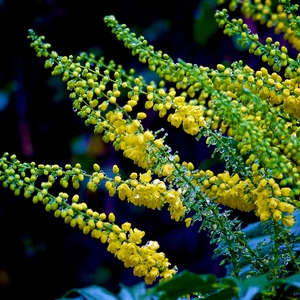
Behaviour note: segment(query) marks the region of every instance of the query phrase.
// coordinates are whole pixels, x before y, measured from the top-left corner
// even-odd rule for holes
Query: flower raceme
[[[298,50],[300,49],[299,30],[295,22],[290,22],[288,21],[294,18],[293,11],[294,9],[285,10],[283,5],[287,5],[287,2],[282,1],[283,4],[278,4],[275,11],[273,11],[272,8],[273,1],[269,0],[264,2],[259,0],[252,3],[249,1],[241,1],[241,10],[246,18],[251,18],[255,21],[259,21],[261,25],[265,24],[269,28],[275,27],[274,28],[275,35],[276,34],[284,33],[284,39],[286,40],[294,47]],[[231,11],[235,11],[238,6],[238,1],[232,0],[229,7]],[[223,3],[225,0],[218,0],[219,4]]]
[[[171,100],[174,95],[173,88],[170,89],[168,101],[162,92],[154,94],[152,89],[147,97],[146,108],[157,107],[163,107],[167,102],[176,112],[168,114],[168,121],[177,128],[182,124],[186,132],[199,137],[204,134],[210,139],[213,132],[208,130],[209,125],[212,129],[221,129],[222,133],[228,132],[238,143],[238,152],[245,158],[250,155],[255,157],[251,161],[258,160],[269,172],[268,177],[278,179],[282,176],[295,183],[296,194],[300,194],[298,178],[299,173],[285,167],[287,163],[295,170],[300,159],[298,150],[300,142],[295,138],[298,106],[297,105],[298,94],[296,61],[289,57],[285,46],[280,47],[279,41],[272,44],[272,38],[266,38],[266,45],[259,43],[256,35],[250,34],[247,25],[241,20],[234,20],[230,23],[225,11],[216,14],[217,21],[223,26],[222,21],[227,27],[234,26],[236,35],[241,33],[245,40],[253,42],[253,46],[249,48],[250,53],[255,47],[266,53],[270,52],[285,70],[286,80],[274,72],[270,74],[267,69],[263,67],[257,71],[243,65],[242,61],[236,62],[229,68],[219,64],[215,70],[200,66],[200,67],[182,62],[175,64],[169,57],[158,52],[154,52],[151,46],[147,46],[142,38],[138,39],[126,31],[124,25],[120,26],[114,18],[107,17],[106,21],[118,38],[124,41],[129,48],[134,44],[127,42],[131,40],[138,49],[140,60],[147,58],[150,68],[155,69],[165,80],[176,83],[176,87],[185,91]],[[192,107],[201,113],[192,113],[200,119],[184,114],[188,111],[191,111]],[[169,69],[162,68],[159,64],[169,64]],[[220,143],[221,151],[224,152],[224,143]],[[290,115],[287,123],[285,117],[286,113]],[[238,165],[239,169],[244,169],[245,165]],[[234,166],[234,164],[227,164],[226,168]],[[164,59],[153,59],[157,56]],[[194,97],[199,90],[198,98]],[[268,135],[274,135],[274,140]],[[230,163],[230,159],[224,160]],[[278,68],[270,62],[273,67]],[[232,154],[237,149],[233,149]]]
[[[107,180],[106,187],[110,195],[114,195],[117,191],[119,199],[123,200],[127,199],[127,201],[137,206],[145,206],[151,209],[160,209],[165,205],[163,204],[168,204],[169,206],[168,210],[170,211],[171,219],[175,219],[177,222],[181,218],[184,213],[185,209],[182,203],[181,199],[181,195],[180,191],[172,189],[168,189],[165,183],[157,178],[152,181],[152,175],[150,170],[146,171],[148,172],[139,175],[139,180],[137,173],[132,173],[129,180],[123,181],[119,181],[119,177],[116,183],[116,176],[113,183]]]
[[[50,189],[54,183],[54,178],[60,177],[60,182],[63,187],[67,187],[68,182],[65,178],[72,178],[73,184],[78,181],[82,182],[85,177],[90,177],[83,171],[78,163],[73,168],[69,165],[66,166],[65,170],[57,165],[40,165],[36,166],[35,163],[20,163],[17,159],[15,155],[9,156],[7,152],[0,160],[0,179],[5,187],[9,187],[18,196],[23,189],[23,193],[26,198],[32,197],[33,203],[42,202],[45,206],[46,211],[52,211],[55,217],[63,219],[66,224],[70,224],[71,227],[77,227],[82,230],[84,234],[89,234],[93,238],[100,240],[103,244],[108,244],[107,250],[112,253],[120,260],[124,262],[125,267],[129,267],[134,268],[134,274],[140,277],[144,277],[147,284],[151,284],[157,278],[168,279],[177,272],[175,268],[169,269],[170,263],[164,253],[155,251],[160,247],[156,241],[150,241],[141,247],[140,245],[146,232],[131,227],[131,224],[127,222],[118,227],[115,216],[112,212],[107,217],[105,213],[99,213],[89,208],[86,203],[80,201],[78,194],[73,195],[70,203],[70,196],[66,193],[61,192],[57,197],[50,193]],[[94,167],[95,173],[91,175],[87,187],[94,189],[95,178],[103,180],[106,176],[104,173],[99,173],[100,169],[99,165],[95,163]],[[37,177],[46,177],[47,181],[41,183],[41,189],[37,185]],[[119,172],[118,168],[115,164],[112,171]]]
[[[260,180],[257,185],[252,184],[249,178],[242,180],[240,179],[238,174],[230,176],[229,172],[220,173],[216,176],[209,170],[203,175],[207,178],[202,183],[201,187],[202,191],[206,193],[209,198],[219,203],[232,208],[247,212],[254,210],[256,214],[263,223],[272,217],[277,222],[282,221],[283,225],[292,226],[295,221],[292,215],[295,209],[294,202],[290,197],[291,189],[286,187],[280,188],[274,179],[267,180],[259,176],[255,178],[256,181]]]

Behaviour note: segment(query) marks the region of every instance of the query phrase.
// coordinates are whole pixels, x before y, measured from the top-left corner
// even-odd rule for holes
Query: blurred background
[[[130,161],[125,159],[109,145],[103,143],[100,135],[94,136],[92,127],[86,127],[81,119],[72,111],[72,104],[60,76],[52,77],[48,69],[44,69],[44,59],[36,57],[35,51],[29,47],[28,29],[33,28],[37,34],[46,36],[46,40],[59,55],[77,54],[82,51],[93,52],[98,56],[104,55],[108,62],[111,58],[126,69],[133,68],[147,80],[158,79],[121,44],[104,24],[102,17],[113,14],[120,23],[126,23],[135,33],[143,35],[155,48],[169,54],[175,60],[181,58],[186,61],[214,68],[217,63],[228,63],[241,59],[255,68],[259,63],[238,46],[235,39],[224,36],[215,23],[213,16],[217,1],[197,0],[175,0],[167,4],[157,0],[145,2],[134,0],[123,1],[115,0],[106,1],[98,0],[73,1],[69,0],[0,0],[0,29],[1,33],[0,64],[0,122],[1,134],[0,153],[16,154],[20,161],[50,164],[80,163],[87,172],[96,161],[109,174],[112,164],[118,164],[124,177],[132,171],[139,171]],[[106,246],[88,236],[84,236],[80,230],[64,224],[63,219],[55,219],[52,213],[47,213],[42,204],[33,205],[30,199],[15,196],[10,191],[0,187],[0,299],[54,299],[60,297],[68,290],[75,287],[83,287],[93,284],[102,285],[117,294],[120,283],[131,286],[143,280],[132,275],[132,269],[125,269],[122,262],[106,251]],[[200,223],[187,229],[184,223],[171,221],[166,210],[154,211],[132,205],[110,197],[101,189],[95,193],[81,191],[83,200],[95,210],[106,213],[115,212],[118,225],[126,221],[147,233],[143,241],[157,240],[172,264],[177,266],[180,272],[185,269],[199,273],[213,273],[218,276],[224,276],[224,270],[218,266],[219,260],[212,260],[213,249],[204,233],[198,233]],[[207,149],[204,141],[197,142],[194,138],[169,126],[165,119],[160,119],[154,112],[147,124],[151,129],[164,127],[169,134],[167,142],[184,160],[193,162],[196,167],[209,168],[217,172],[222,170],[222,165],[210,159],[213,149]]]

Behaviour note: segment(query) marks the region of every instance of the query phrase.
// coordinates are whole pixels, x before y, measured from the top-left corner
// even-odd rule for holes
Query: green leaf
[[[236,285],[239,290],[238,294],[239,300],[250,300],[254,299],[255,296],[261,292],[266,290],[271,284],[271,283],[267,278],[267,276],[263,275],[265,276],[254,277],[244,280],[239,280],[235,278],[231,278],[236,284]]]
[[[221,282],[226,285],[220,290],[204,299],[209,300],[232,299],[237,296],[237,286],[235,281],[230,278],[226,278]]]
[[[232,299],[237,296],[237,293],[235,291],[228,289],[223,289],[219,291],[212,295],[208,296],[203,299],[208,300],[217,300],[224,299],[222,300],[228,299]]]
[[[220,289],[218,285],[217,286],[216,276],[211,274],[203,275],[199,275],[186,271],[184,271],[176,275],[171,279],[158,285],[151,290],[149,295],[158,295],[161,300],[166,299],[170,300],[174,300],[181,296],[194,293],[194,292],[198,292],[204,294],[208,293],[215,292]]]
[[[56,299],[57,300],[65,300],[69,299],[76,300],[97,300],[101,299],[102,300],[120,300],[120,298],[112,293],[106,289],[95,285],[92,285],[87,287],[78,289],[73,289],[67,292],[62,298]]]
[[[119,299],[134,300],[141,299],[144,294],[145,296],[146,290],[145,284],[146,283],[142,282],[130,287],[126,286],[122,284],[120,284],[121,289],[118,295],[119,297]]]
[[[296,286],[294,287],[300,288],[300,274],[295,274],[293,275],[292,275],[282,280],[284,284],[285,283],[289,285]]]
[[[300,293],[300,273],[298,273],[288,277],[279,279],[272,280],[271,285],[275,287],[277,287],[278,293],[281,297],[286,296],[286,297],[289,295],[294,297],[293,299],[297,299],[294,296]]]

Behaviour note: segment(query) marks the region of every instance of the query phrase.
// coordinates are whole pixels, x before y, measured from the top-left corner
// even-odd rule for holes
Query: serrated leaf
[[[288,277],[279,279],[272,280],[271,284],[270,285],[275,287],[280,288],[280,295],[281,297],[289,295],[293,295],[300,292],[300,274],[298,273]],[[284,289],[281,288],[282,285],[284,285]]]
[[[119,293],[118,294],[119,298],[123,300],[137,300],[141,299],[144,294],[145,296],[146,290],[145,284],[146,283],[142,282],[130,287],[126,286],[122,284],[120,284],[121,289]]]
[[[98,299],[105,300],[120,300],[120,298],[112,293],[106,289],[102,287],[94,285],[92,285],[87,287],[78,289],[73,289],[67,292],[62,298],[61,298],[55,300],[65,300],[69,299],[76,300],[100,300]]]
[[[166,282],[160,284],[155,287],[151,290],[149,295],[158,295],[160,300],[166,299],[170,300],[174,300],[181,296],[194,293],[194,292],[198,292],[204,294],[214,292],[220,289],[216,285],[217,281],[215,276],[211,274],[202,275],[198,275],[187,271],[183,271]]]
[[[239,290],[238,297],[239,295],[239,300],[251,300],[259,293],[267,289],[267,287],[271,284],[269,280],[268,281],[267,276],[263,275],[265,276],[253,277],[248,279],[242,280],[243,281],[233,278],[231,279],[235,281],[235,283]]]
[[[298,288],[300,288],[300,274],[296,274],[292,275],[282,280],[284,282],[282,283],[288,284],[294,286]]]
[[[223,283],[227,286],[210,296],[209,296],[204,299],[209,300],[214,300],[227,299],[231,299],[237,296],[238,292],[237,287],[235,280],[231,280],[231,278],[224,278],[222,282]]]

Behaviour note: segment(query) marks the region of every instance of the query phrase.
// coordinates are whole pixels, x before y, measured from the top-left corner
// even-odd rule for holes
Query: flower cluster
[[[52,211],[56,218],[62,218],[66,224],[70,224],[71,227],[77,227],[82,230],[83,234],[89,234],[93,238],[100,240],[104,244],[108,244],[107,250],[112,253],[120,260],[124,262],[125,267],[130,267],[134,268],[134,274],[140,277],[145,277],[146,284],[150,284],[158,278],[168,279],[177,272],[176,268],[169,269],[170,263],[164,253],[155,251],[160,247],[156,241],[151,241],[140,247],[145,232],[135,228],[131,228],[131,224],[127,222],[119,226],[115,223],[116,219],[112,212],[108,215],[94,211],[88,207],[86,203],[80,201],[78,193],[70,197],[69,193],[61,192],[56,196],[52,195],[50,190],[58,176],[60,179],[60,183],[63,188],[67,188],[70,179],[76,189],[86,177],[90,177],[87,186],[88,189],[95,190],[94,184],[99,184],[98,180],[109,179],[106,175],[100,171],[99,165],[95,164],[93,169],[98,171],[91,175],[86,174],[81,168],[80,163],[74,166],[66,165],[64,169],[56,165],[37,165],[34,163],[22,163],[16,159],[16,155],[10,155],[6,152],[0,161],[0,181],[2,181],[4,187],[8,187],[13,191],[15,195],[19,195],[23,189],[24,198],[32,198],[33,203],[42,202],[45,206],[45,210],[49,212]],[[40,182],[36,181],[38,177],[46,178],[48,181]],[[114,166],[116,172],[117,166]]]
[[[232,265],[234,277],[266,273],[272,264],[274,271],[269,278],[277,278],[284,275],[284,270],[278,267],[281,256],[299,272],[299,260],[289,245],[297,240],[288,230],[295,224],[294,211],[300,204],[300,151],[299,125],[300,109],[300,91],[299,87],[300,55],[294,59],[289,55],[287,47],[269,37],[262,43],[257,34],[251,33],[247,24],[243,19],[229,19],[227,9],[215,13],[216,21],[228,36],[238,36],[238,42],[252,54],[260,57],[266,66],[256,70],[240,61],[235,62],[228,66],[217,64],[215,69],[188,63],[181,60],[175,62],[165,53],[155,50],[142,36],[138,37],[112,16],[107,16],[104,20],[119,40],[145,63],[162,78],[160,83],[148,82],[141,76],[135,76],[134,70],[127,71],[113,61],[106,64],[103,58],[98,59],[92,54],[82,53],[77,56],[61,56],[54,51],[49,51],[50,45],[30,29],[29,38],[38,56],[45,56],[45,68],[52,68],[52,75],[62,75],[77,115],[85,120],[85,124],[93,126],[95,134],[101,134],[104,141],[111,144],[127,158],[143,169],[143,173],[132,172],[127,179],[122,179],[118,166],[112,166],[113,178],[109,178],[95,162],[92,175],[85,173],[79,164],[73,166],[22,164],[12,155],[10,163],[6,153],[1,160],[0,180],[18,196],[23,189],[25,198],[32,197],[34,203],[43,201],[47,211],[54,211],[55,217],[61,217],[73,227],[78,226],[83,232],[108,244],[107,250],[123,261],[126,267],[132,267],[136,276],[142,276],[149,285],[158,277],[168,279],[177,272],[175,268],[169,269],[170,264],[164,254],[156,251],[159,247],[158,243],[151,241],[143,246],[139,246],[145,233],[137,229],[132,229],[130,223],[115,225],[115,217],[112,213],[107,217],[103,213],[93,212],[75,193],[70,204],[68,193],[61,192],[57,197],[50,194],[49,190],[58,178],[62,187],[67,188],[71,183],[75,190],[88,179],[87,188],[94,192],[103,182],[110,196],[116,196],[135,205],[156,209],[168,204],[171,218],[177,221],[184,220],[187,226],[201,220],[201,227],[209,230],[212,242],[221,245],[215,253],[223,254]],[[215,146],[214,155],[218,153],[225,164],[225,170],[216,175],[210,170],[199,170],[190,162],[180,162],[180,156],[167,145],[167,136],[163,128],[154,132],[144,129],[143,123],[148,115],[139,108],[142,102],[146,110],[152,109],[178,129],[182,129],[199,140],[204,137],[208,146]],[[284,32],[287,40],[297,49],[300,26],[293,6],[279,5],[273,13],[271,1],[234,1],[230,2],[230,9],[234,11],[240,2],[243,15],[270,27],[275,26],[275,33]],[[268,246],[282,245],[281,249],[276,249],[274,257],[260,255],[260,244],[254,249],[250,246],[248,237],[241,231],[241,223],[231,219],[228,208],[240,210],[247,213],[253,211],[265,226],[265,231],[272,236]],[[41,189],[36,186],[38,175],[47,176],[47,181],[41,183]],[[244,261],[250,265],[250,271],[242,273]]]
[[[298,9],[298,5],[288,6],[288,4],[284,1],[276,7],[276,11],[272,11],[272,0],[267,0],[264,4],[262,0],[257,0],[252,3],[249,1],[242,1],[241,10],[246,18],[251,18],[255,21],[259,21],[261,25],[265,24],[269,28],[274,27],[274,32],[277,34],[284,33],[284,39],[286,40],[294,47],[298,50],[300,49],[299,30],[298,26],[299,22],[296,17],[295,13]],[[229,7],[232,11],[236,10],[239,1],[232,0]],[[219,0],[220,4],[224,1]]]
[[[216,13],[216,19],[220,26],[226,25],[226,33],[232,35],[241,34],[241,44],[252,43],[249,51],[263,57],[273,58],[267,62],[275,69],[285,67],[288,78],[284,80],[276,73],[269,74],[268,70],[264,67],[256,72],[248,66],[244,66],[242,62],[237,62],[228,67],[218,64],[216,71],[205,67],[192,66],[181,61],[175,64],[168,56],[159,52],[154,52],[151,46],[147,46],[143,38],[138,39],[128,33],[111,17],[106,18],[107,24],[113,28],[113,32],[130,48],[129,40],[134,40],[134,47],[141,48],[138,52],[141,61],[147,57],[150,68],[154,69],[166,80],[176,83],[176,87],[187,91],[171,99],[175,94],[172,87],[167,97],[160,89],[155,97],[152,88],[147,97],[146,107],[158,106],[165,107],[165,102],[176,111],[168,115],[168,121],[178,128],[182,124],[185,131],[192,135],[206,134],[208,144],[214,135],[211,130],[220,128],[222,134],[226,132],[238,142],[236,149],[231,149],[223,142],[218,144],[228,163],[227,171],[232,165],[232,160],[228,159],[234,153],[235,162],[240,162],[233,171],[244,169],[244,178],[238,181],[237,194],[234,189],[223,191],[223,184],[220,190],[215,185],[216,193],[209,192],[220,203],[225,204],[224,196],[236,195],[239,200],[235,201],[231,198],[230,207],[246,210],[254,209],[260,217],[261,211],[257,205],[261,202],[249,201],[250,193],[244,193],[244,187],[256,189],[258,185],[252,170],[250,166],[255,163],[261,165],[261,172],[281,186],[286,186],[286,181],[296,184],[291,195],[291,201],[299,192],[297,185],[299,175],[297,167],[298,163],[297,150],[288,151],[286,145],[294,149],[298,148],[298,141],[295,137],[297,127],[292,125],[296,123],[298,108],[296,104],[298,93],[297,78],[293,72],[295,62],[288,56],[286,47],[280,47],[278,42],[272,44],[272,38],[267,38],[265,46],[258,41],[258,36],[249,32],[248,27],[241,19],[229,21],[225,10]],[[237,152],[243,157],[245,161],[237,160]],[[170,67],[164,70],[161,66],[164,62]],[[277,139],[272,139],[268,136],[272,133]],[[283,223],[292,225],[293,221]],[[289,123],[286,117],[289,112]],[[153,57],[163,57],[157,60]],[[287,163],[292,168],[286,168]],[[149,101],[156,101],[150,105]]]
[[[247,212],[254,210],[255,212],[262,222],[266,221],[272,216],[277,223],[281,220],[284,225],[288,226],[292,226],[295,221],[292,215],[295,208],[290,198],[291,189],[286,187],[280,188],[272,177],[269,181],[257,174],[253,179],[259,184],[255,187],[248,178],[242,181],[237,173],[230,177],[227,171],[214,176],[213,171],[208,170],[202,175],[207,178],[202,183],[201,188],[208,196],[212,200],[216,199],[218,203]],[[256,169],[256,165],[253,165],[252,169]]]
[[[150,169],[146,173],[140,174],[138,179],[138,174],[134,172],[130,174],[130,179],[123,181],[119,175],[115,176],[114,181],[107,181],[105,185],[108,191],[110,196],[114,196],[117,191],[119,199],[123,200],[127,199],[131,203],[137,206],[145,206],[151,209],[160,209],[167,203],[169,206],[168,210],[170,211],[171,219],[178,221],[184,213],[185,209],[182,203],[181,199],[181,195],[180,191],[172,189],[167,189],[165,182],[158,179],[152,180],[152,175]],[[163,167],[166,168],[166,165]]]

